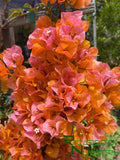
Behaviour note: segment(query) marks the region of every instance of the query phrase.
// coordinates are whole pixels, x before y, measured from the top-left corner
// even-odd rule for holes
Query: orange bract
[[[8,79],[8,78],[7,74],[5,77],[4,75],[1,79],[1,91],[7,92],[9,88],[7,83]]]
[[[60,145],[58,144],[53,144],[55,143],[51,144],[51,145],[52,146],[48,145],[45,151],[48,156],[52,158],[57,158],[59,153],[59,149]]]
[[[9,74],[9,70],[5,67],[5,65],[1,60],[0,63],[0,78],[2,78],[4,76]]]
[[[84,8],[88,6],[90,4],[91,0],[70,0],[66,1],[69,2],[67,3],[72,5],[77,9]],[[56,0],[40,0],[47,5],[48,1],[52,4],[56,2]],[[60,4],[65,2],[65,0],[58,0],[59,5]]]
[[[40,16],[38,20],[36,22],[36,28],[46,28],[50,26],[52,26],[52,22],[50,18],[47,16]]]
[[[5,65],[0,59],[0,75],[1,87],[1,91],[6,91],[4,92],[8,91],[8,85],[7,84],[9,71],[5,66]]]
[[[58,0],[59,5],[60,4],[65,2],[67,0]]]
[[[91,0],[69,0],[69,3],[75,7],[77,9],[81,8],[85,8],[86,7],[90,4]]]
[[[32,51],[32,55],[35,56],[40,56],[41,52],[45,51],[45,48],[40,45],[41,44],[35,43],[33,46]]]
[[[87,21],[83,21],[83,28],[85,31],[86,33],[88,31],[89,27],[89,22]]]
[[[75,53],[77,49],[77,45],[71,41],[68,40],[63,38],[62,40],[61,38],[61,41],[58,47],[57,47],[55,51],[60,54],[64,54],[65,55],[69,58],[72,58]]]

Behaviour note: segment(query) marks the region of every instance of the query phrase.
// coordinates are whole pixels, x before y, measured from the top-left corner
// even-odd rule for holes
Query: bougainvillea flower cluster
[[[62,4],[66,3],[71,5],[75,7],[77,9],[84,8],[88,6],[90,4],[91,0],[41,0],[41,2],[45,3],[47,6],[48,1],[50,4],[53,4],[57,2],[58,4]]]
[[[85,140],[101,140],[105,138],[104,134],[113,134],[117,129],[117,125],[110,114],[110,110],[120,105],[120,67],[116,67],[111,70],[109,66],[105,63],[99,62],[94,58],[99,55],[96,47],[90,47],[90,42],[85,39],[85,33],[89,27],[89,23],[82,20],[82,11],[75,11],[73,12],[65,12],[61,13],[61,18],[54,26],[47,16],[40,17],[36,23],[36,28],[32,34],[30,34],[27,44],[28,48],[31,49],[31,54],[29,60],[31,67],[27,68],[23,65],[23,57],[21,47],[14,45],[13,47],[6,50],[1,54],[0,69],[0,79],[4,76],[8,78],[8,86],[13,90],[11,97],[14,102],[14,107],[15,111],[13,112],[7,126],[0,126],[0,149],[6,151],[4,159],[9,155],[11,155],[12,159],[29,160],[37,159],[42,160],[67,160],[81,160],[85,158],[85,156],[80,154],[74,150],[74,154],[71,156],[71,146],[64,141],[64,136],[70,135],[74,136],[74,140],[80,140],[81,144],[79,146],[71,142],[78,150],[81,146]]]

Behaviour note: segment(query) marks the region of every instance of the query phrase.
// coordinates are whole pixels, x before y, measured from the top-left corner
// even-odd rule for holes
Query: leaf
[[[32,7],[29,3],[25,3],[24,6],[26,8],[27,8],[31,9]]]
[[[11,160],[12,156],[8,156],[5,160]]]
[[[0,160],[2,160],[4,158],[4,154],[0,151]]]
[[[111,146],[107,147],[106,146],[105,150],[101,151],[102,153],[102,157],[106,158],[104,159],[107,160],[113,160],[114,152],[113,147]]]
[[[120,135],[120,126],[118,124],[117,131]]]
[[[113,150],[115,150],[115,146],[112,146]]]
[[[120,141],[119,141],[116,143],[120,145]]]
[[[117,124],[117,117],[113,115],[111,115],[114,119]]]
[[[17,10],[18,9],[13,8],[8,11],[13,12]]]
[[[36,2],[35,7],[45,7],[45,4],[43,3],[37,3]]]
[[[0,111],[0,119],[4,118],[5,117],[5,113],[2,111]]]
[[[12,8],[14,9],[10,9],[10,14],[8,18],[12,18],[23,14],[24,13],[24,9],[20,8],[16,9]]]
[[[14,110],[13,109],[9,109],[7,113],[8,115],[12,114]]]

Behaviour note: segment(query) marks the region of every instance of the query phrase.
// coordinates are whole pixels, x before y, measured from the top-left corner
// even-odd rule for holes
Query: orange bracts
[[[67,2],[69,4],[73,6],[77,9],[81,8],[85,8],[86,7],[90,4],[91,0],[58,0],[57,2],[60,4]],[[56,0],[40,0],[47,5],[48,1],[49,2],[52,4],[56,2]]]
[[[76,11],[74,12],[64,12],[61,14],[61,18],[54,27],[51,21],[47,16],[43,16],[36,22],[37,26],[34,32],[29,37],[27,44],[29,49],[31,49],[31,54],[29,60],[31,67],[27,68],[22,64],[23,58],[21,48],[15,45],[11,48],[7,49],[1,57],[0,66],[0,75],[1,83],[5,91],[6,83],[13,90],[11,97],[14,102],[14,107],[15,111],[12,114],[10,120],[6,126],[0,126],[0,149],[6,150],[5,157],[11,155],[12,159],[29,160],[44,160],[84,160],[85,155],[80,155],[77,151],[73,150],[73,155],[71,155],[70,145],[63,141],[64,135],[69,136],[69,135],[74,136],[74,140],[81,140],[81,146],[77,146],[72,142],[79,150],[83,145],[84,152],[88,153],[84,148],[83,141],[96,140],[101,140],[105,134],[113,134],[117,129],[117,124],[111,116],[109,111],[116,106],[120,106],[120,67],[117,67],[111,70],[107,64],[95,60],[95,57],[98,56],[98,49],[94,47],[90,47],[90,42],[85,39],[85,33],[88,29],[89,23],[82,20],[82,11]],[[89,5],[84,1],[76,1],[68,1],[76,6],[84,6]],[[58,3],[62,3],[64,1],[58,1]],[[52,4],[55,1],[51,1]],[[12,71],[11,74],[8,72]],[[3,82],[3,77],[5,78]]]
[[[86,7],[90,4],[91,0],[69,0],[67,1],[77,9],[81,8],[85,8]]]

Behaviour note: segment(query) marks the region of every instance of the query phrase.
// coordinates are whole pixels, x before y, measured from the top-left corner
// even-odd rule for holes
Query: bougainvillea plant
[[[45,3],[47,5],[48,2],[50,2],[50,4],[53,4],[57,2],[59,4],[65,4],[63,3],[69,4],[73,6],[77,9],[81,8],[85,8],[86,7],[90,4],[91,0],[41,0],[41,2]]]
[[[117,124],[110,114],[110,110],[120,105],[120,67],[116,67],[111,70],[108,64],[97,61],[95,58],[98,54],[98,50],[94,47],[90,47],[90,42],[85,39],[85,33],[89,27],[89,23],[82,20],[82,11],[76,11],[72,12],[61,12],[61,19],[57,21],[55,26],[47,16],[41,16],[36,23],[36,29],[29,37],[27,44],[28,48],[31,49],[31,54],[29,60],[30,68],[26,68],[23,64],[23,57],[21,48],[15,45],[11,48],[9,48],[2,53],[0,59],[0,78],[3,89],[11,88],[13,90],[11,97],[14,102],[13,110],[15,110],[12,114],[6,126],[0,125],[0,149],[4,154],[3,160],[9,157],[13,160],[58,160],[83,160],[87,156],[79,154],[75,149],[72,156],[71,151],[71,146],[64,141],[64,136],[74,136],[74,140],[80,140],[81,145],[77,145],[71,142],[79,151],[82,145],[85,153],[87,150],[83,143],[85,140],[96,140],[100,141],[106,139],[105,134],[113,134],[117,129]]]

